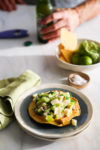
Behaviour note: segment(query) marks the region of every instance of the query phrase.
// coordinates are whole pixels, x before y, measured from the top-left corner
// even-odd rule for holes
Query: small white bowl
[[[78,71],[78,72],[92,70],[97,68],[100,67],[100,62],[95,64],[89,65],[77,65],[68,63],[63,61],[59,58],[60,52],[58,48],[57,47],[56,53],[56,57],[57,65],[62,68],[67,70]],[[81,43],[85,40],[90,41],[92,41],[98,44],[100,44],[99,42],[87,39],[78,39],[78,48],[80,44]]]

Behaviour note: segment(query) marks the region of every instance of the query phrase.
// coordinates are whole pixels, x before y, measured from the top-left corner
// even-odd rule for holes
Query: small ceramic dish
[[[22,128],[23,129],[28,133],[33,136],[37,137],[38,138],[51,139],[66,138],[74,135],[79,133],[85,129],[90,123],[92,117],[93,111],[93,109],[91,103],[87,97],[79,91],[72,87],[66,85],[60,84],[45,84],[31,89],[23,94],[18,100],[15,107],[15,116],[19,124]],[[53,90],[61,90],[65,92],[71,92],[73,97],[77,98],[81,109],[81,114],[78,118],[77,116],[76,118],[78,122],[77,127],[75,127],[71,125],[66,126],[62,127],[58,127],[50,125],[41,124],[37,123],[29,117],[27,109],[28,109],[29,104],[32,100],[33,99],[32,95],[38,93],[38,94],[44,92],[51,91]]]
[[[90,82],[90,78],[89,75],[86,74],[81,72],[75,72],[77,73],[73,73],[69,75],[68,79],[69,85],[73,87],[78,89],[82,89],[86,87],[89,83]],[[73,77],[74,79],[76,75],[78,75],[87,81],[86,82],[86,83],[81,84],[83,85],[75,84],[73,81]]]
[[[80,72],[86,70],[84,71],[91,70],[95,69],[99,67],[100,67],[100,62],[95,64],[89,65],[78,65],[72,64],[65,62],[59,58],[60,52],[58,48],[56,50],[56,59],[57,65],[61,68],[68,70],[76,71]],[[92,41],[98,44],[100,44],[99,42],[87,39],[78,39],[78,45],[77,49],[81,43],[85,40],[90,41]]]

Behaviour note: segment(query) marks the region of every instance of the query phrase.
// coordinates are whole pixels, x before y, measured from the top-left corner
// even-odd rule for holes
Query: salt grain
[[[82,85],[87,83],[87,80],[80,76],[80,75],[76,75],[71,79],[74,84],[78,85]]]

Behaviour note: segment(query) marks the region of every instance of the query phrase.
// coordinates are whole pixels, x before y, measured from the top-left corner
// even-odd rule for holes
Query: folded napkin
[[[31,88],[39,84],[40,82],[40,77],[36,74],[30,70],[28,70],[26,71],[18,77],[16,78],[11,78],[5,79],[0,81],[0,130],[2,130],[4,128],[13,120],[14,116],[14,110],[15,104],[20,96],[26,91]]]

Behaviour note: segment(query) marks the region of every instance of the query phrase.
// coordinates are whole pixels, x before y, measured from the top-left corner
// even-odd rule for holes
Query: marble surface
[[[18,11],[10,13],[0,12],[0,32],[7,29],[18,28],[24,28],[29,30],[30,36],[26,38],[14,40],[0,40],[0,79],[4,78],[18,75],[27,69],[31,69],[40,75],[43,83],[60,83],[67,84],[66,80],[71,71],[64,70],[59,68],[58,67],[55,62],[55,50],[57,45],[60,41],[59,40],[53,43],[44,45],[40,45],[37,41],[36,36],[36,29],[35,12],[35,8],[32,6],[19,6]],[[90,84],[86,88],[81,91],[89,97],[93,105],[94,111],[93,118],[89,127],[80,135],[77,138],[69,140],[64,140],[52,142],[44,141],[30,136],[25,133],[19,126],[16,121],[16,120],[5,129],[0,132],[0,150],[51,150],[49,149],[56,150],[67,150],[65,149],[74,150],[100,150],[100,116],[99,118],[100,111],[100,102],[99,98],[100,84],[100,68],[86,73],[90,75],[91,80]],[[89,38],[100,42],[100,15],[94,19],[85,23],[75,30],[75,33],[77,33],[78,37],[85,38]],[[28,40],[34,41],[31,47],[24,48],[23,43]]]

